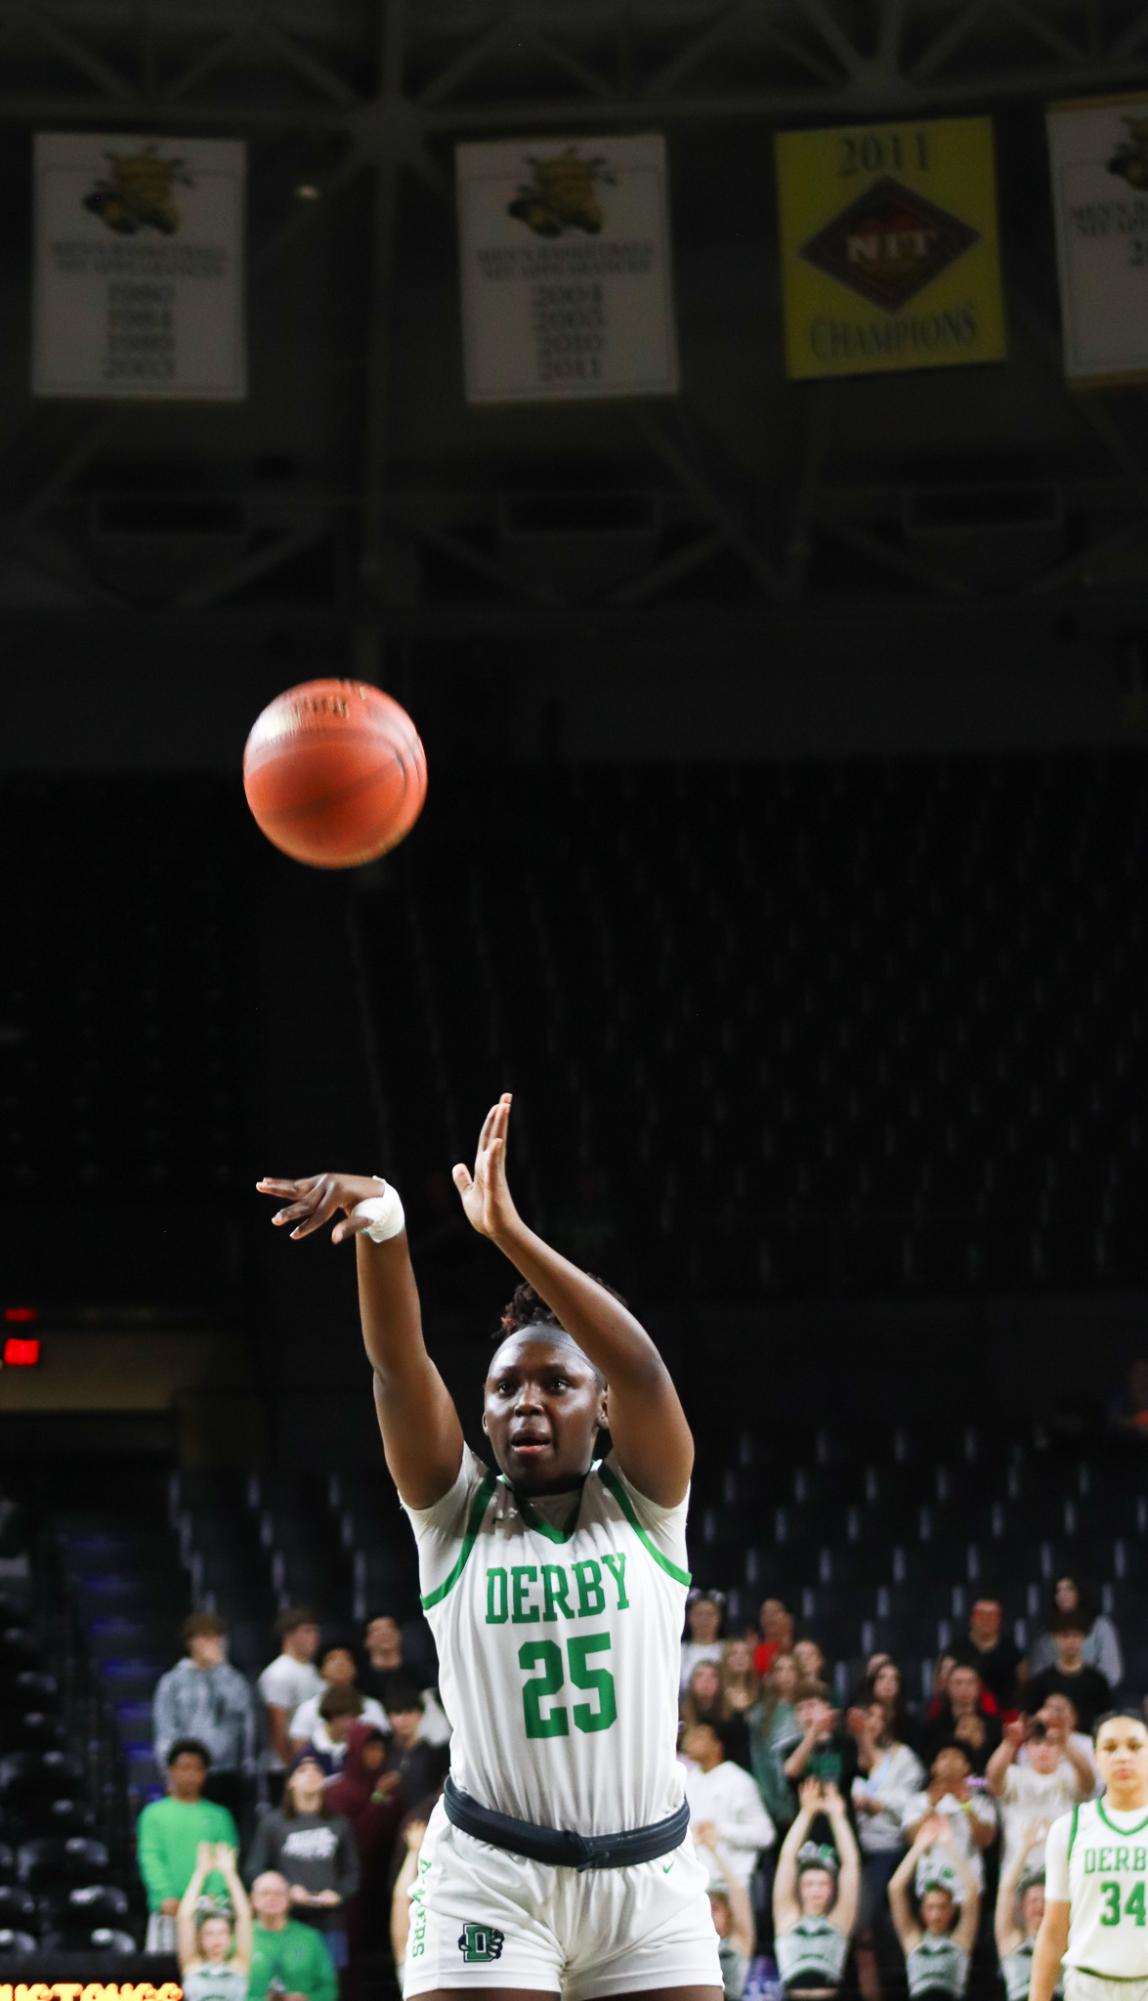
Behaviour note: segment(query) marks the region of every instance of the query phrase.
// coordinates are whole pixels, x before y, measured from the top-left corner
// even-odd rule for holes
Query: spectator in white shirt
[[[303,1605],[284,1609],[274,1624],[282,1651],[260,1674],[257,1685],[264,1705],[266,1740],[264,1760],[272,1806],[276,1806],[282,1794],[284,1774],[291,1757],[289,1727],[292,1717],[305,1701],[322,1696],[326,1686],[314,1664],[320,1637],[320,1629],[312,1611]]]
[[[1030,1850],[1022,1859],[1031,1872],[1044,1867],[1044,1842],[1053,1820],[1093,1794],[1092,1761],[1074,1746],[1062,1716],[1040,1713],[1032,1719],[1023,1715],[1007,1726],[1002,1742],[990,1760],[985,1774],[990,1792],[999,1803],[1003,1839],[1002,1871],[1008,1871],[1017,1858],[1013,1852],[1019,1839],[1030,1840]],[[1017,1763],[1017,1753],[1026,1742],[1028,1755],[1025,1765]]]
[[[871,1934],[875,1925],[885,1922],[888,1884],[905,1850],[901,1824],[908,1804],[921,1790],[926,1774],[914,1751],[894,1738],[888,1708],[876,1699],[865,1708],[857,1736],[858,1776],[853,1780],[852,1797],[862,1858],[859,1931]]]
[[[907,1842],[914,1845],[924,1826],[938,1816],[948,1822],[956,1851],[967,1861],[979,1894],[983,1888],[984,1875],[982,1852],[993,1844],[997,1833],[997,1817],[992,1801],[969,1787],[970,1762],[964,1747],[954,1743],[939,1750],[932,1762],[928,1786],[907,1801],[902,1820],[902,1833]],[[927,1871],[923,1855],[916,1886],[919,1897],[927,1884]]]
[[[289,1733],[293,1756],[310,1743],[321,1750],[329,1749],[315,1733],[320,1722],[319,1705],[323,1695],[333,1687],[356,1688],[357,1667],[350,1649],[344,1644],[336,1643],[326,1646],[320,1656],[318,1666],[322,1686],[318,1694],[305,1700],[291,1717]],[[385,1711],[374,1697],[362,1697],[361,1720],[389,1733],[390,1726]]]
[[[741,1885],[748,1884],[761,1852],[771,1847],[775,1840],[775,1827],[763,1804],[756,1785],[750,1774],[726,1758],[725,1744],[714,1724],[700,1721],[686,1727],[681,1748],[687,1763],[686,1792],[692,1822],[712,1824],[729,1870]],[[710,1861],[712,1851],[702,1850],[701,1858],[715,1877]]]
[[[1078,1727],[1079,1720],[1076,1708],[1070,1697],[1060,1692],[1054,1692],[1047,1697],[1039,1712],[1046,1724],[1063,1726],[1066,1746],[1083,1759],[1091,1774],[1091,1789],[1087,1797],[1095,1797],[1102,1789],[1091,1738]],[[1023,1768],[1030,1763],[1030,1742],[1026,1741],[1019,1750],[1016,1760],[1018,1767]]]
[[[719,1593],[693,1590],[687,1601],[687,1637],[682,1641],[679,1694],[684,1696],[694,1669],[699,1661],[712,1661],[720,1666],[723,1656],[721,1633],[724,1601]]]

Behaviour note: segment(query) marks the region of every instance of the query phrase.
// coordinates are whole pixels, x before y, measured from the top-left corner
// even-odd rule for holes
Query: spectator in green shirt
[[[195,1871],[199,1844],[206,1842],[238,1849],[238,1834],[232,1815],[226,1808],[202,1797],[209,1764],[207,1749],[194,1738],[178,1738],[170,1745],[167,1756],[167,1798],[144,1806],[137,1824],[137,1863],[147,1892],[149,1913],[146,1950],[150,1952],[174,1952],[176,1944],[176,1914],[183,1895]],[[208,1895],[226,1897],[226,1884],[217,1870],[208,1879],[205,1887]]]
[[[331,1957],[319,1931],[288,1918],[289,1888],[286,1878],[275,1871],[265,1871],[251,1885],[251,1904],[255,1917],[247,2001],[264,2001],[273,1985],[280,2001],[336,2001],[339,1986]]]

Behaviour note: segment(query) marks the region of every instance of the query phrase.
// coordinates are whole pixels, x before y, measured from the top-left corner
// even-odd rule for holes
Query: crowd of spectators
[[[137,1859],[149,1906],[147,1949],[177,1953],[187,2001],[263,2001],[267,1995],[310,2001],[352,2001],[368,1956],[391,1951],[391,1906],[402,1898],[411,1829],[422,1830],[446,1775],[449,1727],[438,1702],[431,1645],[412,1658],[397,1620],[383,1613],[367,1621],[360,1649],[341,1635],[325,1640],[313,1612],[301,1605],[281,1613],[276,1629],[279,1651],[253,1683],[227,1660],[227,1625],[216,1612],[195,1612],[183,1623],[184,1658],[159,1679],[153,1702],[154,1753],[167,1795],[144,1806],[137,1824]]]
[[[919,1706],[907,1699],[901,1665],[885,1653],[872,1654],[848,1702],[838,1705],[823,1651],[813,1635],[798,1634],[790,1609],[777,1597],[763,1601],[758,1633],[724,1634],[721,1594],[693,1593],[681,1655],[680,1740],[696,1842],[707,1865],[728,2001],[740,2001],[753,1963],[757,1991],[826,2001],[846,1990],[871,2001],[928,1995],[959,2001],[977,1970],[1009,2001],[1023,2001],[1043,1902],[1045,1841],[1053,1820],[1099,1790],[1090,1734],[1098,1717],[1127,1695],[1118,1633],[1075,1578],[1061,1578],[1051,1595],[1044,1627],[1025,1657],[1008,1634],[1001,1601],[987,1592],[971,1607],[966,1635],[936,1662],[930,1690]]]
[[[1056,1583],[1045,1627],[1025,1658],[1007,1634],[1001,1602],[986,1594],[972,1607],[965,1637],[937,1660],[926,1699],[912,1704],[897,1660],[873,1653],[848,1703],[837,1703],[824,1650],[777,1597],[763,1602],[758,1633],[724,1634],[720,1594],[693,1593],[681,1651],[680,1742],[694,1841],[707,1869],[728,2001],[741,2001],[752,1964],[765,1987],[819,2001],[855,1990],[867,2001],[964,1996],[974,1968],[1000,1975],[1008,2001],[1022,2001],[1043,1899],[1044,1844],[1052,1821],[1098,1788],[1089,1732],[1123,1690],[1119,1635],[1073,1578]],[[343,1635],[324,1636],[308,1608],[293,1607],[277,1621],[278,1652],[253,1684],[227,1661],[226,1626],[217,1613],[197,1612],[184,1623],[185,1658],[160,1679],[154,1698],[155,1750],[168,1795],[145,1806],[138,1823],[138,1860],[149,1903],[148,1948],[178,1952],[187,2000],[264,2001],[265,1995],[352,2001],[371,1954],[403,1954],[407,1899],[423,1831],[447,1770],[449,1725],[437,1698],[432,1647],[413,1659],[392,1616],[372,1617],[355,1646]]]

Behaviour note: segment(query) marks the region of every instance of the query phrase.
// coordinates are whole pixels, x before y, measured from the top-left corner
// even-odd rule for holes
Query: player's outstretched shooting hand
[[[291,1224],[290,1235],[295,1240],[314,1233],[333,1217],[341,1214],[343,1219],[332,1232],[332,1241],[338,1243],[353,1237],[368,1227],[368,1219],[354,1217],[352,1213],[357,1203],[381,1194],[380,1183],[371,1177],[326,1173],[292,1180],[265,1177],[256,1183],[257,1191],[284,1204],[272,1217],[272,1224],[280,1228]]]
[[[451,1174],[469,1222],[479,1234],[495,1240],[520,1221],[508,1185],[506,1173],[507,1130],[512,1101],[510,1093],[504,1093],[488,1113],[480,1134],[472,1173],[463,1163],[456,1164]]]

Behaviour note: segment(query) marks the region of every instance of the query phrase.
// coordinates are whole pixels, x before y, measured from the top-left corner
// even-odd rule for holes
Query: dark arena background
[[[515,1093],[510,1182],[527,1221],[627,1297],[667,1358],[697,1439],[683,1701],[688,1732],[706,1721],[772,1818],[773,1841],[742,1849],[755,1936],[726,1992],[780,1996],[771,1887],[804,1753],[856,1811],[865,1886],[842,1992],[905,2001],[884,1886],[923,1815],[943,1801],[991,1821],[970,1993],[1004,2001],[992,1915],[1027,1732],[1066,1734],[1041,1697],[1077,1688],[1080,1626],[1088,1668],[1141,1714],[1148,1678],[1148,718],[1148,15],[1138,0],[356,0],[4,0],[0,7],[0,273],[0,825],[4,843],[0,1090],[0,1997],[71,1983],[179,1989],[172,1914],[189,1876],[148,1877],[137,1821],[169,1791],[154,1697],[192,1613],[218,1615],[243,1742],[205,1783],[236,1815],[243,1881],[283,1779],[259,1680],[290,1607],[350,1653],[361,1690],[437,1683],[410,1535],[382,1461],[348,1248],[284,1242],[255,1181],[327,1170],[386,1175],[402,1192],[430,1347],[478,1448],[482,1377],[514,1274],[467,1225],[450,1177],[500,1090]],[[379,862],[331,873],[291,862],[257,831],[240,780],[247,731],[280,690],[326,675],[378,684],[409,709],[428,753],[428,803],[410,837]],[[359,2001],[395,1996],[390,1907],[409,1823],[444,1760],[428,1695],[415,1756],[385,1745],[398,1784],[364,1848],[345,1968],[248,1989]],[[874,1654],[901,1670],[888,1725],[920,1762],[895,1805],[861,1804],[883,1765],[871,1707]],[[521,188],[485,249],[483,190],[517,146]],[[222,144],[232,189],[181,253]],[[62,239],[59,207],[86,146],[99,171]],[[953,1798],[929,1773],[954,1740],[968,1769]],[[772,1664],[802,1640],[797,1689]]]

